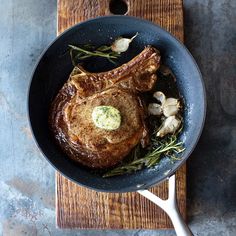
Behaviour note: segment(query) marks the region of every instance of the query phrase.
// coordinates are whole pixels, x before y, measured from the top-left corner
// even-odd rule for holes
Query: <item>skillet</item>
[[[173,36],[158,26],[148,21],[128,16],[110,16],[106,17],[99,17],[76,25],[66,31],[54,40],[42,54],[38,61],[34,70],[29,88],[28,97],[28,111],[29,119],[32,131],[39,148],[46,158],[58,171],[71,180],[81,185],[98,191],[111,192],[119,192],[140,191],[144,196],[147,188],[159,183],[173,175],[180,166],[184,164],[196,145],[201,134],[205,119],[206,105],[205,90],[201,74],[194,59],[184,45]],[[119,36],[133,36],[137,31],[139,34],[130,46],[129,51],[122,56],[119,62],[121,64],[128,61],[140,52],[147,45],[152,45],[160,50],[163,64],[167,65],[172,70],[176,77],[179,91],[184,98],[185,103],[184,116],[184,127],[179,139],[183,142],[186,149],[183,154],[180,161],[173,163],[166,158],[163,159],[158,167],[153,169],[144,169],[133,174],[126,175],[107,178],[103,178],[99,175],[75,163],[66,157],[66,156],[55,143],[53,138],[50,133],[48,125],[48,113],[51,102],[62,86],[66,82],[73,67],[69,58],[69,54],[65,54],[69,44],[81,45],[89,43],[99,46],[99,45],[110,44]],[[87,66],[89,71],[105,71],[114,68],[113,64],[103,61],[99,63],[99,59],[95,61],[93,59]]]

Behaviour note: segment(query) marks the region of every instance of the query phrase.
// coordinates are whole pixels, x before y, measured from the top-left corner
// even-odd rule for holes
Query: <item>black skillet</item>
[[[108,17],[101,17],[78,24],[63,33],[44,51],[37,64],[34,71],[29,89],[28,104],[30,124],[36,141],[40,149],[50,163],[62,174],[80,185],[100,191],[111,192],[119,192],[138,191],[144,195],[149,195],[145,189],[159,183],[173,175],[180,166],[184,164],[196,145],[200,136],[204,122],[206,107],[206,102],[204,86],[200,72],[193,58],[187,49],[179,41],[166,31],[151,22],[132,17],[124,16],[110,16]],[[111,43],[119,36],[133,36],[137,31],[140,35],[133,41],[128,51],[120,59],[119,63],[123,63],[128,61],[136,55],[147,45],[152,45],[159,49],[161,53],[163,63],[170,67],[177,79],[177,84],[180,92],[183,96],[185,101],[184,118],[184,128],[179,138],[184,144],[186,149],[183,154],[181,160],[174,163],[164,158],[158,168],[151,169],[144,169],[133,174],[114,177],[104,179],[100,175],[96,174],[69,160],[66,156],[55,143],[53,138],[50,133],[48,125],[48,113],[49,107],[53,99],[59,90],[66,81],[72,69],[72,65],[68,54],[65,54],[68,48],[68,44],[85,44],[90,43],[97,46]],[[99,59],[87,62],[87,69],[91,71],[105,71],[114,68],[114,64]],[[180,235],[184,235],[188,231],[186,227],[182,228],[183,231],[176,232]],[[152,196],[145,196],[159,204]],[[176,222],[175,228],[182,222]],[[168,214],[172,215],[173,208]]]

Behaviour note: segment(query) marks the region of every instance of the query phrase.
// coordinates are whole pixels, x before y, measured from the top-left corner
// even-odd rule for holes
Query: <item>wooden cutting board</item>
[[[100,193],[77,185],[56,172],[56,218],[58,227],[63,228],[100,229],[163,229],[173,227],[166,214],[158,207],[137,193],[124,193],[120,194],[106,193]],[[127,15],[134,16],[147,19],[158,24],[176,36],[179,40],[183,41],[183,9],[182,0],[94,0],[58,0],[58,34],[77,23],[97,16],[108,15],[112,14],[109,9],[111,2],[113,10],[119,2],[127,3],[128,9]],[[186,217],[186,166],[184,165],[177,173],[177,197],[180,211],[185,219]],[[167,182],[165,182],[151,189],[151,191],[163,199],[167,198]]]

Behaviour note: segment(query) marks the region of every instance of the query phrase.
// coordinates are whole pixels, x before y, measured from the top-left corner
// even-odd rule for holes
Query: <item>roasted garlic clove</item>
[[[163,105],[166,100],[166,98],[164,94],[165,93],[160,92],[162,91],[158,91],[154,93],[153,96],[153,97]]]
[[[180,103],[178,99],[174,98],[166,98],[165,94],[163,92],[159,91],[158,91],[154,93],[153,96],[160,104],[159,106],[155,103],[149,104],[149,113],[153,115],[160,115],[163,113],[164,116],[167,117],[175,115],[179,112],[180,107]]]
[[[168,134],[172,134],[176,132],[179,128],[181,124],[181,121],[175,116],[169,116],[169,117],[165,119],[157,133],[158,138],[159,137],[163,137]]]
[[[121,37],[114,41],[114,42],[111,46],[111,50],[115,52],[120,53],[127,51],[129,47],[129,45],[138,34],[138,31],[133,37],[129,39],[130,38],[123,38]]]
[[[163,114],[167,117],[172,116],[177,114],[180,108],[180,101],[179,103],[178,99],[172,98],[168,98],[168,100],[167,98],[162,106],[163,112]]]
[[[156,115],[160,116],[162,113],[162,109],[161,105],[160,105],[156,103],[150,103],[148,106],[148,113],[152,115]]]

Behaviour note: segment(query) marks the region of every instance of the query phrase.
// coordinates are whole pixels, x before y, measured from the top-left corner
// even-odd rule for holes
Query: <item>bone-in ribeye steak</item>
[[[156,72],[160,64],[160,57],[159,53],[155,48],[148,46],[142,52],[129,62],[117,68],[110,71],[98,73],[91,73],[86,71],[80,66],[74,68],[69,78],[57,95],[52,104],[49,117],[49,123],[55,138],[58,143],[67,155],[74,160],[88,167],[95,168],[105,168],[113,166],[120,162],[132,149],[136,145],[141,142],[144,147],[148,141],[148,131],[145,124],[145,109],[139,95],[141,93],[152,89],[157,79]],[[92,119],[92,112],[95,107],[101,105],[112,106],[116,108],[120,111],[122,122],[119,128],[111,131],[102,129],[95,126]]]

